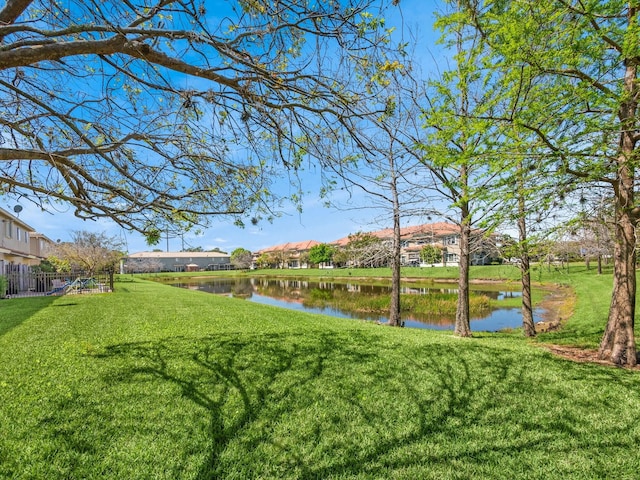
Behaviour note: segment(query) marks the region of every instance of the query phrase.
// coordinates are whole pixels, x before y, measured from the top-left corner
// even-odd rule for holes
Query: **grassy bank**
[[[518,335],[483,334],[471,339],[458,339],[445,332],[399,329],[284,310],[138,280],[118,284],[115,294],[2,300],[0,308],[0,478],[125,478],[129,479],[362,478],[635,478],[640,469],[639,442],[640,377],[637,372],[571,362],[556,357]],[[574,321],[552,339],[589,343],[594,330],[602,329],[600,319],[589,319],[588,311],[599,310],[600,304],[587,305],[581,295]],[[606,281],[594,277],[593,283],[579,288],[606,288]]]
[[[247,270],[215,271],[197,272],[197,276],[272,276],[277,275],[302,277],[335,278],[391,278],[391,268],[352,268],[320,269],[314,268],[312,269],[269,269]],[[447,280],[453,281],[458,278],[458,267],[402,267],[402,276],[406,278]],[[470,277],[475,280],[492,279],[517,280],[519,276],[519,269],[512,265],[497,265],[495,266],[471,267]],[[185,276],[190,277],[194,276],[194,272],[163,272],[163,273],[143,275],[151,278],[164,277],[180,278]]]
[[[269,269],[191,272],[166,272],[155,274],[141,275],[150,278],[167,277],[174,278],[200,276],[264,276],[293,276],[303,278],[309,277],[328,278],[357,278],[370,279],[383,278],[387,279],[391,277],[391,268],[352,268],[320,269],[314,268],[312,269]],[[589,270],[582,264],[571,264],[569,268],[537,263],[532,266],[531,273],[533,282],[554,281],[571,275],[590,274],[596,274],[594,266]],[[471,266],[470,271],[470,277],[472,281],[494,280],[511,281],[520,281],[520,271],[518,266],[509,264],[503,265],[481,266]],[[446,267],[402,267],[401,272],[402,277],[406,279],[427,279],[456,281],[458,277],[458,268],[451,266]],[[611,272],[610,267],[605,267],[607,273]]]
[[[388,316],[391,300],[390,294],[361,295],[356,296],[344,291],[335,291],[331,292],[318,290],[317,292],[313,291],[304,299],[303,304],[307,307],[323,308],[328,307],[358,312],[375,313]],[[400,294],[401,314],[446,315],[455,316],[458,297],[456,293],[429,293],[428,295]],[[472,292],[469,301],[471,315],[479,314],[490,310],[492,302],[488,296],[476,294]]]

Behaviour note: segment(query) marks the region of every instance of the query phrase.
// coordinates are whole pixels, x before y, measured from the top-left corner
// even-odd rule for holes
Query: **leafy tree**
[[[327,264],[331,263],[332,259],[335,249],[333,246],[326,244],[318,244],[310,248],[309,253],[309,261],[313,264],[318,265]]]
[[[72,236],[72,241],[60,243],[54,246],[52,255],[48,259],[54,264],[59,264],[64,261],[73,269],[77,269],[82,270],[90,276],[99,271],[104,270],[113,270],[123,256],[121,249],[122,245],[121,241],[116,237],[111,237],[104,233],[96,233],[85,231],[75,231]]]
[[[256,262],[257,266],[262,269],[271,268],[275,268],[277,261],[272,254],[268,253],[263,253],[257,258]]]
[[[56,254],[50,253],[47,257],[45,261],[52,267],[53,271],[58,272],[71,272],[71,265],[68,259],[63,258],[59,258]]]
[[[443,41],[453,53],[452,67],[430,82],[423,113],[427,137],[420,146],[423,153],[423,163],[433,177],[433,184],[444,200],[444,206],[434,213],[459,226],[459,257],[458,300],[454,333],[459,336],[471,336],[469,299],[470,295],[469,274],[472,252],[472,233],[479,223],[491,210],[491,206],[484,200],[484,193],[489,189],[492,182],[491,176],[487,174],[487,157],[492,145],[497,141],[496,132],[483,117],[490,114],[494,103],[491,85],[491,75],[481,68],[484,52],[480,46],[480,35],[467,25],[458,20],[459,2],[453,1],[452,13],[439,18],[437,25],[444,30]]]
[[[437,247],[433,245],[425,245],[420,252],[420,258],[423,263],[431,264],[440,263],[442,262],[442,250]]]
[[[376,92],[363,90],[352,72],[344,70],[344,56],[372,58],[372,53],[387,43],[389,34],[367,8],[381,5],[375,0],[301,2],[297,0],[238,0],[221,3],[224,10],[212,16],[205,2],[166,0],[156,2],[12,0],[0,5],[0,99],[3,133],[0,148],[0,192],[27,199],[46,209],[50,203],[69,203],[80,218],[109,218],[121,225],[145,233],[151,244],[160,240],[164,224],[187,226],[205,221],[210,215],[231,215],[239,222],[253,214],[252,222],[271,213],[270,181],[278,168],[299,166],[297,136],[317,132],[325,125],[350,127],[352,99]]]
[[[49,273],[53,273],[57,271],[54,265],[47,259],[44,260],[42,260],[38,266],[32,268],[32,271]]]
[[[517,259],[521,278],[522,304],[521,309],[524,336],[532,337],[536,335],[533,311],[531,276],[531,263],[532,243],[548,234],[542,221],[554,216],[553,211],[558,208],[558,202],[554,200],[556,191],[553,181],[549,181],[547,172],[538,167],[540,156],[522,136],[518,129],[506,129],[506,133],[502,136],[498,156],[500,160],[492,162],[490,168],[500,173],[493,186],[488,192],[488,197],[494,199],[497,205],[491,219],[494,224],[507,223],[511,225],[515,223],[518,233],[518,241],[511,245],[509,256]]]
[[[507,2],[500,0],[465,1],[467,21],[475,26],[492,55],[486,66],[501,74],[512,104],[521,107],[500,119],[536,135],[537,147],[544,147],[545,156],[540,163],[554,168],[557,182],[584,182],[609,189],[615,221],[615,230],[613,290],[607,325],[599,348],[599,356],[619,364],[637,365],[637,356],[634,334],[636,291],[636,227],[640,218],[640,209],[635,198],[637,183],[636,172],[640,123],[638,112],[640,93],[638,69],[640,54],[639,29],[640,5],[635,1],[611,1],[607,2],[570,0]]]
[[[248,269],[251,267],[253,260],[253,254],[248,250],[240,247],[233,250],[230,257],[230,261],[235,268],[240,269]]]

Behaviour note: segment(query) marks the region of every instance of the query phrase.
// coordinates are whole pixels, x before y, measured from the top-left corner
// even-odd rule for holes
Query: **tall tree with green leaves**
[[[553,205],[556,191],[553,182],[548,179],[545,171],[539,167],[539,156],[531,144],[532,136],[524,137],[522,132],[517,128],[497,122],[494,128],[501,129],[500,143],[493,148],[495,154],[488,166],[495,174],[495,181],[491,189],[487,191],[485,197],[492,199],[496,205],[489,220],[493,225],[517,229],[517,241],[509,247],[509,257],[517,258],[521,281],[522,303],[521,307],[523,331],[525,336],[532,337],[537,334],[534,320],[531,277],[531,245],[537,237],[544,236],[548,231],[544,222],[558,208],[558,204]],[[513,107],[507,99],[501,107],[510,111]]]
[[[420,258],[421,262],[428,264],[432,264],[441,263],[443,254],[442,250],[434,245],[425,245],[420,252]]]
[[[242,247],[238,247],[232,251],[230,257],[230,261],[233,266],[238,269],[248,269],[252,266],[253,258],[252,252]]]
[[[490,78],[481,68],[484,51],[481,47],[480,36],[475,30],[457,19],[456,15],[461,9],[459,2],[451,2],[451,13],[441,15],[435,25],[443,30],[443,41],[452,53],[451,68],[442,72],[441,77],[431,81],[423,111],[424,125],[427,135],[420,147],[423,155],[422,162],[433,178],[432,183],[443,198],[442,206],[436,213],[459,226],[459,258],[458,301],[454,331],[459,336],[471,336],[469,298],[469,274],[472,252],[472,235],[474,228],[490,210],[483,200],[485,190],[491,187],[492,179],[490,171],[485,167],[492,143],[496,141],[490,122],[482,118],[490,112],[493,104],[492,92],[486,89]]]
[[[326,265],[331,263],[335,248],[328,244],[320,244],[312,246],[309,251],[309,260],[311,264],[318,265]]]
[[[638,66],[640,62],[640,2],[617,0],[606,1],[564,0],[506,2],[502,0],[464,0],[465,13],[492,54],[486,66],[499,73],[512,101],[520,106],[513,114],[500,118],[536,135],[538,144],[545,147],[544,165],[553,167],[558,184],[569,180],[606,188],[610,191],[615,220],[615,232],[613,290],[608,317],[599,350],[600,357],[622,365],[636,365],[638,361],[634,335],[636,292],[636,229],[640,215],[640,207],[636,201],[638,152],[640,133]]]

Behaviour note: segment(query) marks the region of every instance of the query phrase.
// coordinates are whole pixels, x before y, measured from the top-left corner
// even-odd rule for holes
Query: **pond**
[[[339,317],[375,321],[384,323],[388,320],[387,316],[350,310],[342,306],[317,306],[316,297],[331,299],[337,296],[363,296],[390,293],[391,287],[387,285],[375,285],[357,281],[342,281],[337,280],[325,281],[302,279],[258,277],[252,278],[217,278],[179,280],[174,279],[167,283],[173,286],[245,299],[249,301],[290,309]],[[471,327],[472,331],[498,331],[503,329],[522,327],[522,318],[520,308],[497,308],[471,318]],[[454,328],[455,319],[454,315],[435,315],[403,314],[402,319],[405,323],[405,327],[444,330]],[[413,284],[401,286],[401,293],[405,294],[426,295],[440,293],[458,294],[454,284]],[[497,300],[522,296],[519,290],[510,290],[503,285],[472,285],[472,291]],[[542,311],[537,308],[534,314],[534,321],[539,322],[542,318]]]

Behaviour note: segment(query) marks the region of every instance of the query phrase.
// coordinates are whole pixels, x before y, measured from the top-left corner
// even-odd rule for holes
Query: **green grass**
[[[459,479],[638,478],[640,457],[636,452],[640,439],[640,377],[637,371],[575,363],[555,357],[519,334],[478,334],[472,339],[457,339],[448,332],[390,328],[364,322],[300,313],[134,279],[118,283],[115,294],[0,300],[0,478],[261,479]],[[602,327],[600,299],[587,300],[595,288],[605,297],[612,278],[581,273],[574,282],[579,298],[575,316],[559,334],[546,334],[550,340],[589,345]]]
[[[391,274],[390,268],[354,268],[320,269],[263,269],[253,270],[211,271],[197,272],[198,276],[206,277],[211,276],[274,276],[334,278],[351,277],[376,279],[374,278],[390,278]],[[458,267],[402,267],[402,277],[434,279],[458,280]],[[471,267],[470,278],[475,279],[493,279],[498,278],[516,281],[519,277],[519,269],[512,265],[498,265],[495,266]],[[194,272],[164,272],[162,273],[140,275],[149,278],[158,278],[167,277],[171,278],[194,277]],[[123,278],[131,278],[133,275],[124,275]]]
[[[548,333],[541,336],[541,340],[561,344],[573,345],[585,348],[597,348],[601,339],[607,320],[609,307],[611,302],[612,280],[611,275],[592,275],[579,274],[566,276],[563,283],[569,285],[574,289],[579,300],[569,322],[565,323],[560,331]]]
[[[333,291],[319,290],[311,290],[309,295],[305,296],[302,303],[307,307],[323,308],[328,307],[355,312],[377,313],[382,315],[389,314],[391,299],[389,294],[378,294],[354,295],[350,292],[338,290]],[[406,314],[455,315],[457,306],[458,295],[454,293],[440,293],[432,292],[427,295],[413,294],[400,294],[401,313]],[[471,292],[470,297],[470,313],[473,315],[489,311],[493,302],[488,296]],[[495,301],[494,304],[498,304],[502,301]]]

